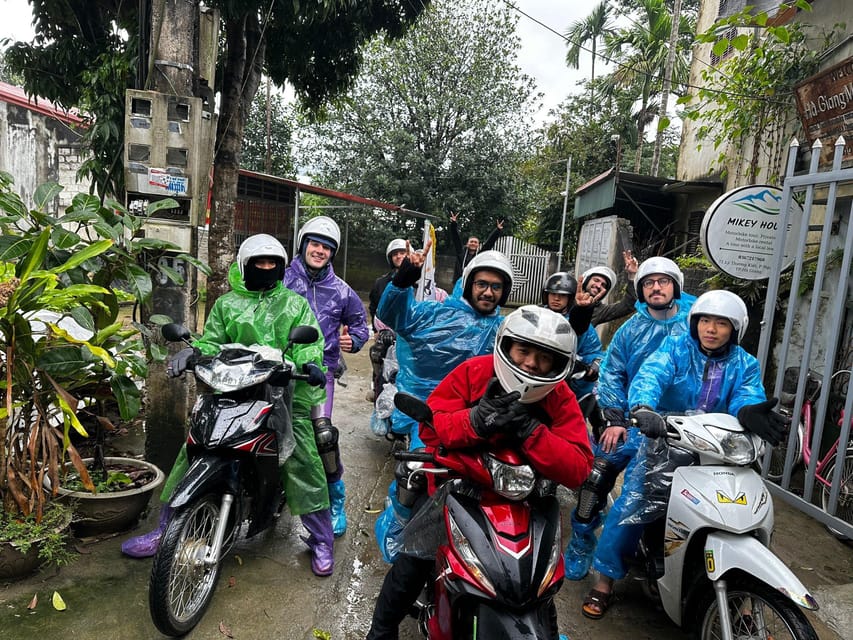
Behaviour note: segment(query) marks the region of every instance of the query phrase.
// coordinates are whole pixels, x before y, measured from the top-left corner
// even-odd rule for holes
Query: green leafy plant
[[[46,477],[51,487],[59,487],[59,476],[67,459],[89,491],[96,490],[88,471],[70,438],[71,431],[88,436],[84,422],[100,430],[111,426],[102,409],[107,402],[114,402],[122,419],[131,420],[141,409],[141,394],[135,380],[146,377],[148,358],[161,358],[166,354],[154,344],[147,348],[140,336],[140,326],[125,324],[119,317],[119,300],[130,295],[141,305],[150,303],[154,270],[174,281],[181,277],[173,271],[158,266],[158,257],[165,252],[177,252],[178,246],[141,236],[145,216],[133,214],[117,202],[79,193],[65,211],[55,214],[49,211],[62,187],[53,183],[40,186],[34,194],[35,207],[29,210],[12,188],[12,176],[0,173],[0,351],[3,367],[0,385],[4,399],[0,412],[0,495],[3,511],[15,517],[33,517],[40,523],[51,496],[44,489]],[[177,204],[168,199],[151,204],[147,213]],[[189,255],[178,257],[207,271],[204,265]]]
[[[0,511],[0,541],[10,544],[24,554],[28,553],[33,544],[37,544],[39,558],[43,561],[58,566],[68,564],[74,557],[66,545],[66,531],[72,515],[68,507],[58,503],[52,503],[38,520],[33,512],[26,516]]]

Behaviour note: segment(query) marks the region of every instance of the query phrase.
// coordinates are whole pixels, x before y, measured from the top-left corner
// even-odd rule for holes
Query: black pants
[[[429,577],[434,560],[422,560],[408,555],[400,554],[386,575],[376,603],[370,628],[366,640],[397,640],[400,624],[409,612]]]

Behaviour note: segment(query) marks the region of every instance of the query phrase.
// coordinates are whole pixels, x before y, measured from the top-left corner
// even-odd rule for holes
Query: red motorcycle
[[[416,606],[421,632],[430,640],[518,638],[557,640],[559,636],[553,599],[563,582],[564,570],[561,548],[560,514],[555,483],[542,477],[515,449],[474,449],[440,450],[431,453],[397,451],[394,457],[405,462],[410,472],[398,490],[412,492],[425,485],[429,498],[403,532],[402,551],[425,557],[425,553],[435,553],[434,575]],[[432,413],[427,405],[415,397],[397,393],[395,406],[418,422],[431,423]]]

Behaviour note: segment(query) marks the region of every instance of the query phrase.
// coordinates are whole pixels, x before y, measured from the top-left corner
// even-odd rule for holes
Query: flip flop
[[[607,592],[603,592],[593,588],[588,594],[584,600],[582,608],[582,612],[585,617],[595,620],[601,619],[609,608],[611,604],[614,595],[613,591]]]

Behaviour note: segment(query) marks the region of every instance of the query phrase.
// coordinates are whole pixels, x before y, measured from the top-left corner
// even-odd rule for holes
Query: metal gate
[[[853,416],[853,376],[847,376],[843,388],[836,390],[836,409],[830,410],[833,371],[851,366],[849,350],[844,350],[839,358],[839,346],[850,318],[846,318],[853,250],[853,200],[850,196],[853,185],[853,168],[841,169],[845,141],[840,137],[835,145],[832,166],[828,171],[818,171],[822,148],[818,140],[813,147],[810,167],[806,174],[794,176],[798,145],[795,140],[790,147],[780,211],[780,231],[775,244],[773,269],[769,278],[758,356],[765,374],[775,366],[774,397],[780,398],[783,391],[794,393],[793,377],[797,379],[792,411],[793,420],[787,443],[784,470],[778,485],[766,482],[773,494],[848,537],[853,537],[853,526],[834,515],[842,513],[848,518],[853,510],[853,446],[850,442],[851,420],[836,420],[843,405],[843,416]],[[815,385],[809,383],[809,367],[819,372],[823,383],[814,404],[812,437],[809,442],[812,454],[802,474],[797,470],[796,481],[792,479],[798,442],[797,424],[807,393],[815,394]],[[797,254],[793,267],[782,339],[771,356],[771,343],[787,233],[799,233]],[[804,215],[801,229],[789,229],[790,205],[794,197],[803,200]],[[816,255],[805,255],[810,233],[819,235],[819,248]],[[837,428],[839,447],[833,457],[823,436],[829,432],[832,443]],[[813,275],[805,267],[807,259],[816,268]],[[808,288],[812,276],[811,297],[799,292]],[[766,472],[770,461],[769,451],[763,464]],[[821,205],[824,209],[823,221],[819,218]],[[790,373],[786,386],[785,371]]]
[[[554,254],[516,238],[507,235],[498,239],[493,249],[503,252],[508,257],[513,267],[514,274],[513,287],[507,302],[511,306],[518,306],[528,304],[541,304],[541,292],[545,279],[550,273],[550,267]]]

